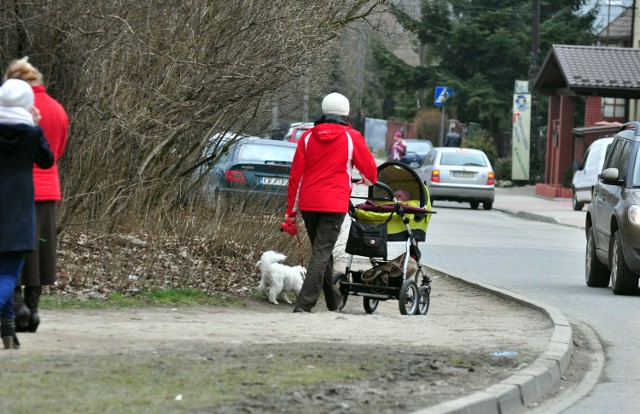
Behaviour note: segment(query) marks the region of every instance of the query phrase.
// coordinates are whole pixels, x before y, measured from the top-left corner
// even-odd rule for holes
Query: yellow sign
[[[530,171],[530,141],[531,119],[531,95],[527,93],[516,93],[514,97],[512,136],[512,180],[528,180]]]

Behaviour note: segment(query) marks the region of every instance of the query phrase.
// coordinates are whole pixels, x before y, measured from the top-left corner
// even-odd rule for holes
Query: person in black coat
[[[462,145],[462,139],[460,135],[456,132],[454,127],[451,127],[449,132],[446,134],[444,144],[445,147],[461,147]]]
[[[35,249],[35,208],[32,170],[34,162],[38,167],[45,169],[50,168],[54,162],[54,158],[41,128],[37,126],[40,117],[38,111],[33,107],[34,97],[31,86],[22,80],[8,79],[0,88],[0,334],[5,349],[14,349],[20,347],[15,332],[15,326],[13,300],[13,292],[27,253]]]

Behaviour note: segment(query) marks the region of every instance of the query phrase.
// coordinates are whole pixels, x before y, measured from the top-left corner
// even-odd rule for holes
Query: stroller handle
[[[392,189],[387,185],[385,183],[381,182],[378,181],[377,183],[373,184],[373,186],[381,188],[386,192],[387,192],[389,196],[389,200],[394,198],[394,193]],[[351,183],[358,183],[362,181],[362,178],[360,178],[352,177],[351,181],[353,182]]]
[[[390,199],[393,200],[395,196],[393,191],[387,184],[378,181],[377,183],[373,184],[373,186],[378,187],[384,190],[388,194]]]

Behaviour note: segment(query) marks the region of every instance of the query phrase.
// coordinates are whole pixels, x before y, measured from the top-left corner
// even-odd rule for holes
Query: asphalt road
[[[497,211],[470,210],[466,204],[442,202],[433,207],[438,213],[430,224],[426,245],[421,248],[426,264],[472,281],[490,284],[558,308],[570,320],[583,322],[591,326],[602,339],[607,358],[604,375],[590,394],[565,411],[567,413],[640,413],[640,359],[637,355],[637,346],[640,333],[640,299],[636,296],[625,297],[613,295],[610,288],[602,289],[587,288],[584,281],[584,261],[585,241],[584,230],[574,227],[523,219]],[[495,207],[500,208],[500,197],[496,197]]]

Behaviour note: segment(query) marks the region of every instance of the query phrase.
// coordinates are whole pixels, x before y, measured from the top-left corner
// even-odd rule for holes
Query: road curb
[[[535,360],[533,364],[485,390],[479,391],[464,397],[438,404],[434,406],[416,411],[412,414],[506,414],[522,412],[532,404],[538,401],[558,385],[568,366],[573,352],[573,330],[567,318],[556,308],[520,295],[485,283],[473,282],[461,277],[451,275],[445,271],[433,267],[425,266],[436,272],[449,276],[476,288],[496,294],[501,297],[538,310],[550,318],[555,327],[546,351]]]

